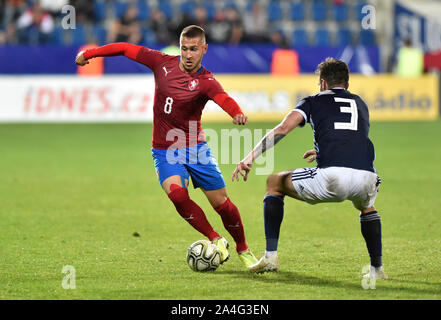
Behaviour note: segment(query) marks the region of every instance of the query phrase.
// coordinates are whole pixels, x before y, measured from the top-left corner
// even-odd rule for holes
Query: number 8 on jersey
[[[167,97],[166,100],[164,107],[164,111],[166,114],[170,114],[172,110],[173,98],[169,97]]]

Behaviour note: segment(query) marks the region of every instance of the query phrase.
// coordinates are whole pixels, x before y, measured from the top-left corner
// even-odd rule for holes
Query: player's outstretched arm
[[[105,45],[100,47],[94,48],[79,52],[76,57],[75,62],[78,65],[83,66],[89,63],[88,60],[97,57],[121,56],[125,56],[133,60],[138,61],[137,58],[140,50],[144,47],[128,43],[118,42],[120,43],[116,43]]]
[[[276,144],[303,121],[303,116],[299,112],[291,111],[283,120],[280,124],[275,127],[269,132],[259,141],[251,152],[242,160],[237,164],[236,168],[233,173],[232,177],[232,181],[236,180],[239,181],[239,173],[243,178],[245,182],[251,169],[253,161],[256,159],[267,150],[271,148]]]

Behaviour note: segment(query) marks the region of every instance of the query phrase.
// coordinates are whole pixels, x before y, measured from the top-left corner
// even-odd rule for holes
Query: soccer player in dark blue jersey
[[[239,174],[246,181],[254,160],[267,150],[272,147],[296,127],[303,127],[307,122],[312,126],[314,139],[314,149],[308,151],[302,156],[310,162],[316,161],[316,168],[305,168],[280,172],[269,176],[267,180],[266,193],[263,203],[266,248],[265,255],[248,269],[254,272],[279,271],[279,264],[277,250],[280,228],[284,212],[284,197],[288,196],[311,204],[349,200],[360,213],[361,232],[365,240],[370,258],[370,272],[364,276],[379,279],[386,279],[382,263],[382,246],[380,217],[374,206],[380,180],[373,165],[375,156],[373,144],[369,138],[369,114],[367,104],[358,96],[348,91],[349,81],[349,68],[345,62],[328,57],[324,62],[318,65],[317,71],[320,83],[320,93],[303,98],[292,111],[284,118],[282,122],[271,130],[237,166],[232,176],[233,180],[239,180]]]

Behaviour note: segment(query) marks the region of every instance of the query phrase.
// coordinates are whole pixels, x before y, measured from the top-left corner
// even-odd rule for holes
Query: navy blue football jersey
[[[369,137],[369,115],[368,108],[364,101],[357,95],[351,93],[344,89],[331,89],[317,94],[306,97],[299,102],[294,110],[299,112],[303,115],[304,119],[300,126],[304,126],[306,122],[310,123],[313,130],[314,138],[314,147],[317,153],[316,163],[319,168],[331,167],[332,166],[345,167],[376,172],[373,163],[375,158],[374,147]]]

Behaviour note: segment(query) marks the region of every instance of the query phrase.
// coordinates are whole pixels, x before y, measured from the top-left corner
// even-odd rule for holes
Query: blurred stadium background
[[[319,62],[329,56],[345,60],[349,64],[352,74],[350,88],[364,97],[370,106],[373,120],[436,119],[439,113],[439,83],[437,75],[441,67],[441,1],[429,0],[408,1],[320,0],[241,0],[237,1],[155,0],[74,1],[62,0],[0,0],[0,86],[3,102],[0,111],[0,121],[152,121],[151,109],[154,85],[150,70],[125,58],[95,59],[87,69],[79,70],[73,62],[76,54],[81,48],[119,41],[126,41],[173,53],[177,50],[178,35],[183,26],[194,23],[205,27],[210,46],[203,65],[213,72],[253,119],[278,119],[303,96],[317,91],[316,80],[310,77]],[[209,104],[206,109],[206,119],[227,120],[219,109]],[[122,76],[127,80],[123,86],[114,80]],[[76,77],[81,76],[104,76],[100,78]],[[404,48],[408,40],[410,47]]]

